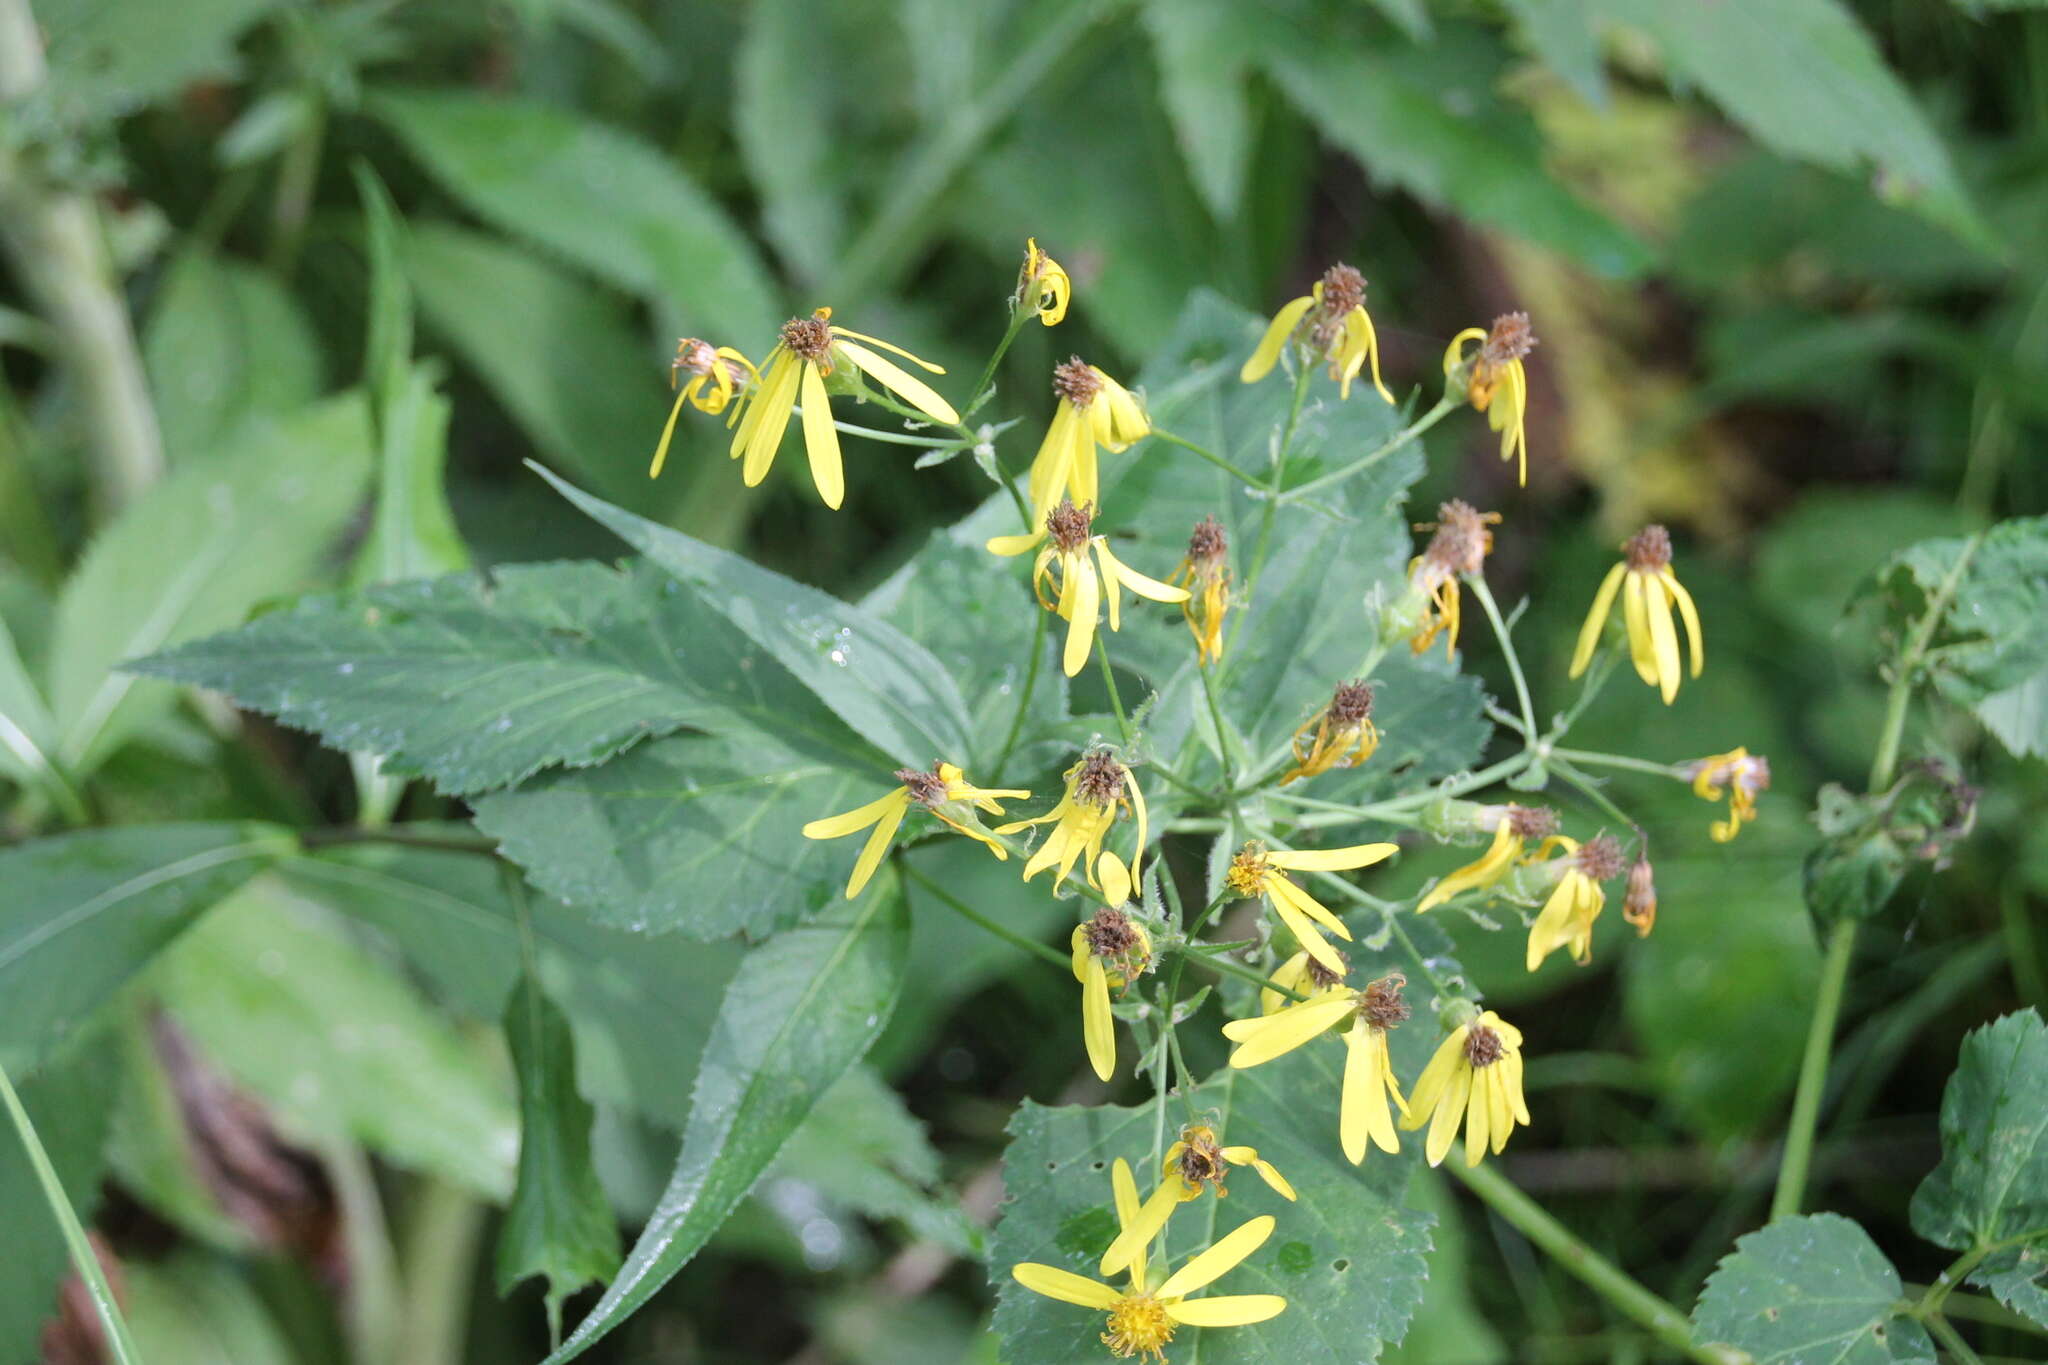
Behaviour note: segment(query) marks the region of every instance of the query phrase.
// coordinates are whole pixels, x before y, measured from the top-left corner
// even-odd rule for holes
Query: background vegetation
[[[1659,848],[1660,923],[1646,942],[1522,977],[1519,939],[1446,918],[1457,956],[1510,1017],[1543,1025],[1528,1080],[1544,1121],[1500,1163],[1514,1183],[1656,1292],[1686,1306],[1737,1236],[1761,1225],[1823,958],[1800,889],[1821,784],[1864,785],[1891,646],[1865,584],[1892,551],[2048,509],[2048,15],[2018,0],[1228,4],[1226,0],[754,3],[36,0],[0,0],[0,821],[0,1052],[154,1362],[502,1361],[543,1355],[549,1319],[537,1270],[574,1285],[612,1266],[498,1260],[521,1137],[520,1029],[558,1007],[574,1040],[603,1192],[626,1227],[646,1218],[673,1162],[702,1043],[739,953],[536,904],[522,940],[513,884],[464,851],[357,845],[347,831],[400,817],[419,842],[468,807],[209,697],[115,667],[328,588],[620,551],[520,463],[533,457],[612,502],[849,599],[865,595],[988,489],[971,459],[916,471],[899,447],[851,444],[845,512],[820,508],[796,459],[743,490],[713,421],[685,421],[662,482],[644,477],[677,336],[760,346],[783,316],[819,303],[970,378],[1001,334],[1023,238],[1033,234],[1074,273],[1074,316],[1022,335],[998,376],[1013,469],[1052,405],[1043,376],[1070,352],[1134,376],[1202,289],[1263,313],[1341,258],[1365,270],[1391,376],[1428,377],[1453,331],[1516,307],[1534,318],[1531,488],[1520,494],[1475,421],[1433,430],[1415,508],[1452,495],[1508,513],[1488,572],[1534,675],[1556,679],[1592,583],[1640,523],[1670,524],[1713,639],[1713,666],[1673,707],[1617,692],[1574,733],[1584,745],[1675,759],[1746,745],[1774,767],[1757,827],[1708,849],[1705,808],[1675,785],[1629,793]],[[994,1359],[983,1235],[997,1208],[1004,1126],[1021,1100],[1090,1100],[1070,988],[961,924],[918,918],[910,952],[924,983],[695,1262],[591,1360],[937,1362]],[[1912,1235],[1903,1194],[1941,1159],[1935,1114],[1965,1030],[2048,997],[2039,913],[2048,892],[2048,684],[1998,713],[1916,707],[1909,750],[1948,757],[1982,795],[1970,838],[1917,865],[1860,939],[1823,1106],[1810,1200],[1857,1218],[1910,1282],[1929,1282],[1950,1258]],[[1422,1177],[1407,1198],[1438,1216],[1429,1292],[1393,1360],[1657,1359],[1658,1345],[1449,1182]],[[0,1136],[0,1362],[108,1359],[75,1282],[57,1310],[66,1249],[11,1132]],[[68,918],[108,866],[154,882],[115,914]],[[2037,1359],[2042,1337],[1990,1323],[1986,1354]]]

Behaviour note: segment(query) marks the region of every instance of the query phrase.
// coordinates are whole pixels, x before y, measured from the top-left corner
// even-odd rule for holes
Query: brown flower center
[[[1098,808],[1106,808],[1123,799],[1125,791],[1126,769],[1108,750],[1098,749],[1086,754],[1074,779],[1074,797],[1077,802]]]
[[[1370,1027],[1384,1032],[1404,1022],[1411,1016],[1411,1010],[1403,998],[1406,977],[1396,971],[1369,983],[1359,995],[1356,1004],[1357,1016]]]
[[[898,769],[894,775],[904,786],[913,800],[927,807],[933,807],[948,798],[948,784],[938,773],[936,767],[930,772],[911,769]]]
[[[1645,527],[1627,541],[1624,547],[1625,560],[1630,570],[1640,573],[1655,573],[1669,565],[1672,558],[1672,545],[1668,531],[1664,526],[1653,524]]]
[[[1556,833],[1559,827],[1559,818],[1556,812],[1549,808],[1523,806],[1510,804],[1506,816],[1510,828],[1516,837],[1525,840],[1546,838]]]
[[[1188,559],[1197,563],[1219,561],[1227,553],[1228,543],[1226,529],[1212,516],[1207,516],[1194,527],[1189,540],[1187,554]]]
[[[1181,1137],[1184,1147],[1177,1164],[1180,1175],[1188,1186],[1198,1186],[1208,1183],[1216,1184],[1220,1195],[1229,1168],[1211,1129],[1203,1125],[1190,1125],[1182,1130]]]
[[[1085,503],[1077,507],[1069,498],[1063,498],[1059,505],[1047,513],[1046,528],[1056,548],[1064,554],[1072,554],[1085,546],[1092,534],[1093,503]]]
[[[1084,935],[1092,953],[1099,957],[1120,959],[1128,957],[1140,944],[1139,936],[1129,917],[1120,910],[1103,907],[1084,926]]]
[[[1488,526],[1489,520],[1498,520],[1498,514],[1482,514],[1461,500],[1453,500],[1440,505],[1436,532],[1423,553],[1426,560],[1451,574],[1476,574],[1482,570],[1485,556],[1491,549],[1492,536]]]
[[[1481,359],[1486,365],[1496,368],[1526,356],[1537,344],[1527,313],[1518,311],[1495,318],[1482,348]]]
[[[805,361],[815,364],[824,363],[829,353],[832,340],[826,313],[822,310],[808,317],[792,318],[783,325],[780,332],[781,341],[792,352]]]
[[[1326,713],[1331,724],[1338,726],[1355,726],[1371,715],[1374,699],[1374,690],[1370,684],[1360,680],[1337,685]]]
[[[1322,307],[1327,317],[1339,319],[1364,303],[1367,281],[1355,267],[1340,263],[1329,268],[1322,277]]]
[[[1610,880],[1622,873],[1625,864],[1622,849],[1617,839],[1610,835],[1601,834],[1584,843],[1575,854],[1575,865],[1580,872],[1596,882]]]
[[[1093,368],[1076,355],[1054,368],[1053,389],[1057,397],[1079,408],[1086,409],[1101,390],[1101,379]]]
[[[1469,1029],[1464,1046],[1465,1055],[1469,1064],[1475,1068],[1482,1068],[1496,1063],[1506,1054],[1505,1046],[1498,1032],[1488,1026],[1474,1023]]]

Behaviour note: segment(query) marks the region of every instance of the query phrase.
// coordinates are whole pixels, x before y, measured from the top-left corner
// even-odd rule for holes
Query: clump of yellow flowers
[[[844,889],[859,898],[904,834],[961,833],[1079,906],[1060,948],[1023,939],[1000,913],[933,884],[962,914],[1058,963],[1080,989],[1081,1051],[1096,1082],[1117,1085],[1121,1020],[1154,1087],[1152,1151],[1115,1157],[1110,1176],[1117,1231],[1087,1274],[1024,1259],[1010,1273],[1028,1291],[1102,1314],[1101,1342],[1113,1357],[1162,1361],[1181,1331],[1257,1325],[1288,1309],[1279,1294],[1202,1294],[1264,1246],[1303,1190],[1249,1144],[1227,1141],[1225,1116],[1198,1113],[1176,1029],[1205,999],[1178,992],[1186,965],[1212,973],[1222,985],[1228,1077],[1341,1043],[1335,1129],[1291,1135],[1353,1164],[1401,1153],[1404,1133],[1426,1130],[1410,1151],[1438,1165],[1463,1136],[1463,1161],[1475,1165],[1529,1123],[1520,1030],[1480,1004],[1471,985],[1409,943],[1391,970],[1385,948],[1404,915],[1501,903],[1521,909],[1530,972],[1562,950],[1584,964],[1612,884],[1623,882],[1621,916],[1641,936],[1655,925],[1659,899],[1642,829],[1565,833],[1564,813],[1547,805],[1467,799],[1508,778],[1519,795],[1563,771],[1605,817],[1623,812],[1574,768],[1613,757],[1553,745],[1612,670],[1592,667],[1618,602],[1629,664],[1669,705],[1705,664],[1699,611],[1675,573],[1667,528],[1644,527],[1598,586],[1567,671],[1586,680],[1581,700],[1545,734],[1486,574],[1502,516],[1455,497],[1441,502],[1425,543],[1349,626],[1365,657],[1290,734],[1234,725],[1234,706],[1284,707],[1290,725],[1306,704],[1282,645],[1261,638],[1260,576],[1290,495],[1287,443],[1306,402],[1344,404],[1361,375],[1392,405],[1362,273],[1341,263],[1280,307],[1235,370],[1251,386],[1285,363],[1295,391],[1271,433],[1236,432],[1220,454],[1179,436],[1174,384],[1149,394],[1076,355],[1050,367],[1051,415],[1027,467],[1010,472],[991,451],[999,428],[963,426],[992,395],[997,364],[1027,322],[1062,325],[1076,299],[1073,277],[1031,237],[1009,301],[1009,328],[978,389],[956,407],[913,371],[945,372],[894,345],[835,324],[827,307],[784,323],[758,369],[738,348],[688,337],[670,370],[678,389],[649,472],[661,474],[685,406],[726,419],[745,484],[764,481],[797,413],[816,492],[833,509],[846,499],[840,433],[975,454],[1017,511],[1020,529],[977,537],[997,557],[1032,555],[1028,572],[1012,569],[1008,603],[1035,616],[1027,680],[1003,745],[958,756],[997,779],[1050,775],[1049,740],[1070,745],[1057,801],[1041,814],[984,825],[1029,790],[975,785],[955,762],[897,769],[893,791],[802,827],[816,841],[867,832]],[[1471,593],[1509,661],[1523,715],[1488,710],[1527,744],[1520,759],[1400,791],[1424,735],[1397,719],[1390,753],[1375,715],[1385,688],[1400,718],[1401,684],[1374,677],[1386,650],[1406,644],[1399,667],[1440,673],[1457,667]],[[1516,310],[1453,336],[1442,351],[1443,401],[1391,439],[1390,450],[1462,406],[1480,411],[1525,485],[1532,324]],[[1208,488],[1151,466],[1170,445],[1198,452],[1241,484],[1192,526],[1181,561],[1161,580],[1126,564],[1162,555],[1127,505],[1132,489]],[[1410,828],[1485,847],[1466,863],[1389,901],[1344,876],[1388,862],[1413,836],[1321,845],[1324,828]],[[1608,766],[1660,772],[1729,807],[1711,838],[1732,840],[1771,783],[1768,760],[1738,748],[1669,767],[1618,759]],[[1254,1199],[1281,1199],[1170,1269],[1162,1253],[1174,1212],[1209,1195],[1222,1202],[1232,1170],[1255,1173]],[[1042,637],[1059,629],[1059,670],[1073,682],[1078,733],[1024,733]],[[1123,708],[1110,651],[1127,649],[1126,617],[1141,631],[1148,668],[1176,650],[1182,671],[1133,712]],[[1206,781],[1179,734],[1149,720],[1167,692],[1199,712],[1218,776]],[[1438,1039],[1432,1058],[1404,1084],[1395,1038],[1414,1039],[1411,974]],[[838,421],[831,398],[850,397],[903,419],[899,434]],[[1171,784],[1169,816],[1154,828],[1139,772]],[[1170,863],[1161,838],[1228,835]],[[1215,943],[1204,928],[1227,910],[1245,938]],[[1090,654],[1102,663],[1101,701],[1080,702]],[[1356,903],[1359,932],[1319,897],[1325,887]],[[1164,1116],[1175,1092],[1189,1111],[1170,1146]],[[1208,896],[1181,901],[1208,847]],[[1261,1139],[1302,1178],[1297,1147]],[[1229,386],[1234,402],[1267,404],[1270,391]],[[1357,973],[1339,941],[1380,964]],[[1141,1198],[1131,1161],[1160,1182]],[[1273,473],[1257,480],[1241,469],[1263,457]],[[1314,467],[1309,483],[1349,477]]]

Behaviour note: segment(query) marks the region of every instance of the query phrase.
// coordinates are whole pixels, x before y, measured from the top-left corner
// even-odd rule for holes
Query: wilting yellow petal
[[[1268,865],[1291,870],[1328,871],[1353,869],[1368,866],[1383,860],[1399,850],[1399,845],[1390,841],[1323,850],[1272,850],[1265,855]]]
[[[1464,343],[1476,339],[1483,342],[1487,336],[1487,330],[1469,326],[1455,335],[1447,345],[1442,361],[1443,371],[1448,374],[1464,361]]]
[[[893,806],[907,805],[909,798],[908,792],[900,788],[846,813],[807,822],[802,829],[804,837],[812,839],[831,839],[838,838],[865,828],[881,818]]]
[[[1155,1293],[1162,1299],[1172,1299],[1195,1292],[1234,1268],[1262,1245],[1275,1229],[1276,1221],[1270,1214],[1249,1220],[1191,1259],[1165,1281]]]
[[[1063,670],[1068,677],[1076,676],[1086,664],[1095,636],[1099,606],[1099,584],[1094,567],[1084,553],[1066,557],[1066,578],[1063,582],[1062,613],[1070,623],[1063,654]]]
[[[1492,1068],[1474,1069],[1467,1095],[1465,1125],[1465,1158],[1467,1166],[1477,1166],[1489,1143],[1491,1111],[1487,1095],[1488,1088],[1485,1072]]]
[[[1691,675],[1696,678],[1702,674],[1704,658],[1703,636],[1695,602],[1688,590],[1683,587],[1670,567],[1666,565],[1658,575],[1667,593],[1676,604],[1685,625],[1690,647]]]
[[[1034,520],[1042,526],[1046,516],[1058,502],[1071,477],[1075,455],[1078,415],[1071,402],[1062,400],[1058,405],[1029,470],[1027,489]]]
[[[1623,596],[1624,620],[1627,631],[1631,662],[1642,680],[1653,687],[1659,684],[1654,646],[1651,636],[1645,597],[1645,581],[1642,575],[1631,572],[1626,575]]]
[[[1462,1054],[1470,1029],[1466,1026],[1455,1030],[1441,1043],[1415,1084],[1409,1098],[1409,1116],[1401,1126],[1410,1130],[1421,1127],[1448,1086],[1453,1073],[1462,1060]]]
[[[1670,600],[1666,595],[1661,578],[1642,575],[1644,604],[1660,691],[1667,706],[1675,700],[1681,681],[1680,659]]]
[[[828,507],[836,510],[842,505],[844,494],[843,468],[839,441],[823,380],[815,366],[803,365],[801,384],[804,438],[811,471],[818,493]]]
[[[1268,1320],[1285,1310],[1288,1301],[1283,1297],[1269,1294],[1220,1296],[1163,1304],[1166,1314],[1182,1325],[1201,1327],[1221,1327],[1251,1324]]]
[[[1466,1064],[1455,1070],[1435,1108],[1426,1141],[1425,1156],[1431,1166],[1439,1165],[1450,1149],[1469,1101],[1473,1069]]]
[[[1292,991],[1304,995],[1312,993],[1312,983],[1308,980],[1307,969],[1309,956],[1304,949],[1289,958],[1270,976],[1271,985],[1260,990],[1261,1015],[1270,1015],[1292,1003],[1282,990]]]
[[[781,444],[797,397],[801,375],[812,367],[791,357],[787,357],[768,377],[766,390],[741,426],[740,435],[744,445],[742,473],[744,483],[750,487],[760,484],[769,471]]]
[[[909,803],[906,793],[904,801],[885,812],[875,827],[857,860],[848,883],[845,894],[849,900],[858,896],[888,851],[896,833],[906,815]]]
[[[1567,870],[1550,893],[1542,909],[1530,928],[1525,958],[1527,971],[1535,972],[1549,954],[1564,943],[1568,935],[1572,910],[1576,901],[1580,874]]]
[[[1353,1009],[1353,996],[1348,992],[1333,992],[1259,1019],[1233,1022],[1256,1024],[1256,1030],[1243,1030],[1242,1040],[1228,1059],[1231,1067],[1241,1069],[1270,1061],[1304,1044],[1342,1020]],[[1225,1027],[1226,1036],[1238,1037]]]
[[[1118,855],[1112,851],[1105,851],[1097,861],[1096,869],[1105,899],[1112,905],[1121,905],[1131,899],[1132,883],[1130,873]]]
[[[1626,563],[1616,563],[1603,580],[1586,619],[1580,631],[1568,672],[1570,677],[1575,678],[1582,674],[1590,662],[1595,648],[1627,569]]]
[[[1345,969],[1343,958],[1322,935],[1311,920],[1290,902],[1275,895],[1272,899],[1273,908],[1307,953],[1331,972],[1342,973]]]
[[[1417,913],[1425,912],[1464,890],[1489,886],[1500,877],[1511,864],[1520,847],[1520,840],[1515,836],[1509,821],[1503,818],[1497,826],[1493,840],[1488,849],[1480,858],[1444,876],[1417,904]]]
[[[841,339],[835,348],[860,370],[936,421],[950,425],[957,425],[960,417],[952,405],[928,385],[893,362],[863,346]]]
[[[1259,343],[1240,371],[1241,382],[1253,383],[1263,378],[1276,364],[1284,344],[1316,300],[1311,296],[1304,296],[1290,301],[1276,313]]]
[[[1096,1309],[1108,1309],[1122,1297],[1118,1291],[1106,1285],[1062,1269],[1037,1263],[1019,1263],[1012,1267],[1013,1279],[1036,1293],[1062,1301]]]
[[[1110,1080],[1115,1070],[1114,1026],[1109,997],[1106,973],[1100,958],[1090,954],[1085,968],[1086,978],[1082,985],[1084,1038],[1089,1059],[1096,1074],[1104,1081]]]
[[[658,478],[663,468],[680,413],[690,391],[686,389],[677,396],[662,432],[649,469],[649,479]]]
[[[1298,1196],[1291,1185],[1271,1163],[1262,1159],[1256,1159],[1251,1164],[1267,1185],[1283,1197],[1291,1201],[1297,1201]]]

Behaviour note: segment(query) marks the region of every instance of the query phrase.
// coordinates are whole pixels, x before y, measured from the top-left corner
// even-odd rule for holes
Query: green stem
[[[1941,1311],[1946,1317],[1966,1319],[1989,1326],[2040,1336],[2048,1336],[2048,1327],[2011,1310],[1990,1298],[1965,1291],[1951,1289],[1948,1295],[1941,1302]],[[1903,1288],[1908,1297],[1922,1298],[1935,1287],[1908,1283]]]
[[[961,409],[963,417],[971,417],[993,393],[992,381],[1000,363],[1028,320],[1036,315],[1034,311],[1013,302],[1010,318],[1003,336],[992,353],[970,394],[967,404]]]
[[[1124,710],[1107,652],[1106,643],[1102,632],[1098,631],[1095,636],[1096,656],[1118,724],[1123,744],[1129,746],[1133,738],[1133,732]]]
[[[1181,946],[1182,952],[1225,974],[1237,977],[1259,987],[1273,990],[1297,1000],[1307,998],[1300,994],[1275,985],[1267,976],[1224,955],[1223,950],[1211,950],[1197,944],[1189,943]]]
[[[1255,602],[1257,589],[1270,551],[1280,499],[1279,494],[1292,441],[1305,400],[1310,379],[1310,368],[1304,364],[1296,373],[1288,417],[1280,440],[1274,448],[1271,477],[1257,538],[1247,574],[1243,601],[1249,606]],[[1225,654],[1233,652],[1246,617],[1240,612],[1238,619],[1231,627]]]
[[[1889,788],[1896,773],[1906,715],[1919,668],[1948,605],[1984,538],[1982,532],[1970,538],[1930,601],[1899,660],[1890,688],[1879,745],[1873,760],[1869,789],[1873,795]]]
[[[1419,419],[1391,436],[1377,448],[1347,466],[1310,480],[1280,494],[1275,488],[1280,502],[1297,502],[1318,489],[1346,480],[1392,454],[1433,427],[1459,404],[1447,395]]]
[[[1556,719],[1545,739],[1553,742],[1564,735],[1599,694],[1619,662],[1619,655],[1614,650],[1599,651],[1581,686],[1580,693],[1566,712]]]
[[[1685,780],[1675,765],[1661,764],[1622,755],[1612,755],[1599,752],[1558,747],[1552,747],[1547,751],[1549,756],[1575,765],[1620,769],[1641,772],[1678,780]]]
[[[1770,1210],[1771,1220],[1799,1213],[1809,1171],[1820,1103],[1824,1088],[1832,1043],[1856,936],[1857,922],[1846,918],[1832,928],[1799,1075],[1792,1114]]]
[[[1263,492],[1267,485],[1222,456],[1198,444],[1158,427],[1152,427],[1150,434],[1154,437],[1192,452],[1233,476],[1248,487]]]
[[[1537,731],[1532,700],[1523,670],[1504,619],[1483,576],[1474,574],[1466,576],[1466,583],[1481,606],[1496,636],[1510,672],[1517,695],[1524,726],[1525,742],[1533,746],[1537,741]]]
[[[1559,762],[1549,770],[1574,787],[1611,817],[1629,829],[1640,830],[1640,824],[1622,810],[1591,781],[1568,764]]]
[[[1215,692],[1210,667],[1198,661],[1198,671],[1211,720],[1216,732],[1218,757],[1220,768],[1219,787],[1228,792],[1233,784],[1232,767],[1229,752],[1229,739]]]
[[[498,851],[497,841],[485,835],[466,836],[453,832],[423,834],[403,828],[336,828],[304,830],[298,835],[300,846],[309,851],[327,847],[341,847],[365,844],[382,844],[476,854],[495,857]]]
[[[993,770],[995,775],[1000,778],[1013,751],[1030,707],[1041,666],[1048,613],[1041,610],[1035,614],[1034,635],[1030,649],[1026,676],[1020,695],[1018,707]]]
[[[896,861],[903,873],[930,893],[943,904],[974,924],[1011,945],[1045,960],[1063,971],[1072,971],[1071,957],[1045,944],[1029,939],[975,910],[948,891],[940,884],[917,869],[906,859],[899,856]]]
[[[1708,1365],[1747,1365],[1747,1355],[1723,1346],[1694,1344],[1689,1320],[1682,1312],[1637,1282],[1552,1217],[1489,1164],[1467,1167],[1454,1160],[1444,1167],[1500,1217],[1627,1316],[1646,1329],[1669,1350],[1686,1359]]]
[[[116,1365],[139,1365],[140,1358],[105,1274],[34,1126],[3,1067],[0,1067],[0,1094],[52,1214],[58,1224],[75,1270],[86,1287]]]
[[[1984,1365],[1980,1358],[1945,1317],[1937,1313],[1922,1319],[1923,1324],[1961,1365]]]

